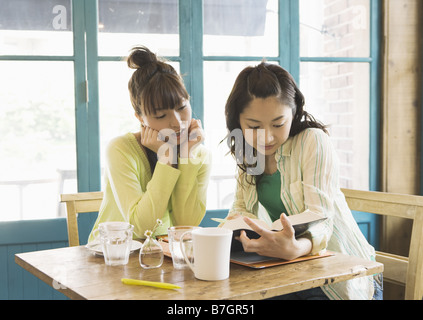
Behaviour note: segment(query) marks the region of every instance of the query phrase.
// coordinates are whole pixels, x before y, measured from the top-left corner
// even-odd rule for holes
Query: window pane
[[[134,115],[134,110],[130,101],[128,89],[128,82],[134,70],[128,68],[126,62],[99,62],[99,94],[100,116],[100,135],[101,155],[103,156],[106,145],[115,137],[126,133],[139,131],[139,124]],[[102,165],[104,169],[103,157],[101,157]]]
[[[99,55],[106,56],[127,56],[128,50],[136,45],[145,45],[154,52],[159,52],[163,56],[179,56],[179,27],[178,0],[143,0],[131,1],[109,0],[99,0],[99,34],[98,38],[99,46]]]
[[[0,134],[1,138],[0,143],[0,202],[2,206],[0,217],[1,221],[11,220],[53,218],[66,212],[59,207],[59,194],[63,192],[76,192],[76,154],[75,150],[74,81],[73,62],[12,62],[0,61],[0,88]]]
[[[306,99],[306,110],[329,127],[330,134],[340,160],[340,179],[341,187],[368,190],[369,182],[369,65],[365,63],[301,63],[301,89]]]
[[[236,183],[235,177],[236,169],[236,163],[230,154],[227,154],[229,150],[225,138],[227,133],[225,117],[225,104],[237,76],[246,66],[255,64],[251,62],[204,62],[204,128],[206,137],[205,142],[205,146],[213,153],[212,164],[211,178],[208,189],[207,209],[216,209],[229,208],[232,204]],[[218,87],[215,83],[219,83]]]
[[[326,57],[330,56],[345,57],[369,57],[370,31],[370,0],[354,0],[350,1],[340,0],[300,0],[300,55],[304,57]]]
[[[16,0],[12,1],[8,0],[0,0],[0,53],[3,55],[73,55],[73,40],[71,10],[71,0]]]
[[[204,0],[204,7],[203,11],[204,19],[204,55],[209,56],[215,55],[222,56],[278,56],[278,0]]]

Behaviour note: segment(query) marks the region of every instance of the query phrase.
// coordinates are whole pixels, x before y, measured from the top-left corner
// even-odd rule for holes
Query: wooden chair
[[[418,196],[377,192],[342,189],[351,210],[372,213],[387,216],[401,217],[413,220],[413,224],[409,254],[409,256],[405,257],[378,251],[376,256],[376,260],[384,264],[384,280],[405,285],[405,300],[423,300],[423,196]]]
[[[82,192],[84,193],[68,194],[61,194],[61,202],[66,203],[67,215],[67,226],[69,246],[79,246],[79,234],[78,230],[77,217],[78,213],[98,212],[103,198],[103,192]]]

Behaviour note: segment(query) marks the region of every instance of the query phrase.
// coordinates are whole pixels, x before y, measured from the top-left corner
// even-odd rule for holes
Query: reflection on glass
[[[64,213],[58,205],[59,193],[64,192],[76,192],[76,172],[74,91],[73,64],[69,62],[0,62],[0,88],[0,134],[1,138],[0,143],[0,201],[2,208],[0,216],[0,221],[28,219],[53,218]]]
[[[0,53],[3,55],[73,55],[73,49],[72,20],[71,11],[71,0],[59,0],[55,1],[45,0],[16,0],[12,1],[8,0],[0,0]]]
[[[329,1],[323,0],[300,0],[300,55],[304,57],[365,57],[369,56],[370,34],[370,0],[354,0],[350,1],[338,0]]]
[[[145,0],[131,1],[109,0],[99,0],[99,33],[98,37],[99,49],[99,55],[108,56],[126,56],[129,49],[137,45],[144,45],[155,52],[160,52],[161,56],[179,56],[179,27],[178,0]]]
[[[369,176],[369,73],[369,65],[365,63],[301,63],[300,88],[306,99],[306,110],[329,127],[330,135],[340,160],[340,175],[341,187],[368,190]]]
[[[278,0],[204,0],[203,4],[204,26],[204,55],[209,56],[215,55],[232,56],[278,56]]]

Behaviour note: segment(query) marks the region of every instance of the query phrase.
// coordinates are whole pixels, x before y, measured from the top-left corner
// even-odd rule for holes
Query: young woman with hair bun
[[[164,223],[157,229],[156,234],[166,234],[168,226],[177,225],[199,225],[205,214],[207,189],[210,171],[209,153],[201,143],[204,139],[201,121],[193,118],[188,94],[181,77],[168,62],[158,57],[147,48],[142,46],[133,48],[127,59],[128,66],[135,70],[128,83],[130,98],[135,114],[140,123],[140,132],[127,133],[112,140],[106,149],[106,167],[104,179],[104,198],[93,230],[97,229],[99,223],[107,221],[126,221],[134,226],[134,238],[145,238],[144,234],[146,230],[151,230],[159,218]],[[88,241],[94,241],[94,233],[92,232]]]

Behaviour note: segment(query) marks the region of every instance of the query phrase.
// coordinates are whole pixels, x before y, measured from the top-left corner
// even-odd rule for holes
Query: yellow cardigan
[[[154,172],[152,175],[146,155],[131,132],[125,135],[115,138],[109,144],[106,151],[106,168],[104,180],[104,198],[96,221],[88,241],[94,241],[93,231],[97,228],[99,223],[107,221],[126,221],[134,226],[134,238],[145,238],[144,234],[146,230],[152,230],[158,218],[164,223],[155,234],[166,234],[168,226],[177,225],[198,225],[205,215],[207,190],[210,172],[210,155],[202,144],[194,150],[193,158],[183,163],[178,159],[178,169],[157,162]]]

